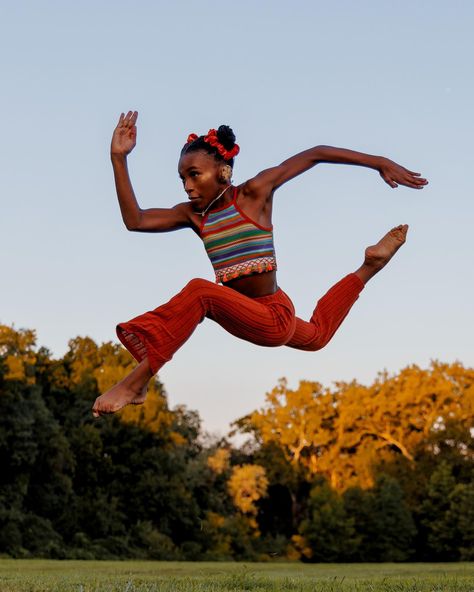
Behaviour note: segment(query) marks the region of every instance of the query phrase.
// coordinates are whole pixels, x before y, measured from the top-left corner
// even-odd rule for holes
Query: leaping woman
[[[128,404],[140,404],[145,401],[148,382],[186,341],[204,318],[212,319],[233,335],[258,345],[273,347],[284,345],[306,351],[317,351],[328,343],[346,316],[367,282],[386,265],[405,241],[408,228],[407,224],[394,227],[374,245],[367,248],[362,266],[339,281],[319,300],[309,322],[297,317],[291,300],[278,285],[276,275],[277,266],[273,240],[272,209],[274,192],[286,182],[322,162],[364,166],[378,171],[385,182],[394,189],[398,184],[421,190],[427,183],[426,179],[386,158],[328,146],[316,146],[300,153],[236,186],[231,182],[235,156],[240,152],[234,134],[228,126],[222,126],[202,136],[191,134],[181,152],[178,169],[188,200],[169,208],[141,209],[136,199],[127,169],[127,156],[136,145],[136,124],[138,112],[130,112],[121,115],[112,137],[111,154],[117,193],[123,219],[128,230],[144,232],[165,232],[190,227],[203,242],[215,271],[216,283],[201,279],[193,279],[167,303],[117,326],[117,337],[139,363],[134,370],[106,393],[97,398],[93,406],[94,417],[115,412]]]

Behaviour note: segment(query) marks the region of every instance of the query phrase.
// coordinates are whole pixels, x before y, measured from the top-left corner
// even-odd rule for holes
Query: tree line
[[[180,405],[170,410],[163,385],[157,379],[151,384],[146,405],[129,408],[99,421],[92,419],[90,408],[96,397],[128,373],[135,363],[126,350],[114,343],[97,344],[89,337],[71,339],[66,355],[56,360],[45,347],[37,347],[35,331],[0,325],[0,554],[15,557],[98,559],[131,558],[179,560],[266,560],[277,558],[307,561],[449,561],[474,560],[474,368],[434,361],[426,370],[413,365],[392,376],[382,372],[370,386],[340,382],[330,388],[305,380],[292,390],[284,379],[267,395],[263,407],[234,422],[233,432],[247,434],[246,444],[236,448],[227,438],[216,439],[202,432],[199,414]]]

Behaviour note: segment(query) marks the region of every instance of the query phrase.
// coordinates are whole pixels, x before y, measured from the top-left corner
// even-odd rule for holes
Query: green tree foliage
[[[129,406],[116,415],[94,420],[91,414],[92,401],[135,367],[132,358],[121,346],[111,343],[97,344],[88,337],[73,338],[64,357],[55,360],[47,349],[36,346],[35,332],[0,326],[0,552],[16,557],[42,557],[83,559],[128,557],[160,559],[269,559],[276,556],[313,561],[473,560],[474,540],[474,370],[455,364],[433,363],[427,371],[412,365],[393,377],[382,373],[371,386],[339,382],[331,390],[315,382],[304,381],[293,391],[283,379],[267,397],[266,406],[237,421],[235,427],[252,438],[240,449],[203,435],[198,414],[181,406],[170,409],[160,380],[152,381],[145,406]]]
[[[355,528],[361,537],[360,544],[353,554],[353,559],[360,561],[382,561],[387,562],[406,561],[413,557],[414,551],[414,539],[416,532],[414,521],[410,510],[405,502],[403,492],[398,482],[394,479],[382,473],[377,478],[375,486],[369,490],[363,490],[359,488],[352,488],[344,492],[345,507],[348,513],[354,520]]]
[[[53,360],[45,348],[36,349],[34,332],[1,327],[0,336],[0,506],[0,552],[18,556],[69,557],[83,558],[144,557],[170,559],[199,558],[213,552],[210,540],[202,530],[203,522],[210,511],[217,508],[228,514],[233,506],[225,479],[214,473],[207,465],[208,453],[199,442],[200,424],[197,414],[182,407],[170,411],[161,384],[157,381],[151,385],[146,406],[130,407],[115,416],[98,421],[91,418],[91,405],[99,393],[124,376],[134,365],[128,353],[119,346],[109,343],[99,346],[87,337],[70,340],[68,352],[61,360]],[[245,547],[252,533],[242,532],[240,547]]]
[[[323,477],[333,490],[344,493],[345,507],[349,517],[354,519],[356,532],[364,541],[354,553],[346,555],[347,560],[385,560],[428,559],[432,557],[460,559],[469,555],[470,529],[460,515],[448,514],[448,498],[455,490],[468,498],[474,478],[474,370],[455,363],[450,365],[434,362],[427,371],[411,365],[395,376],[381,374],[371,386],[363,386],[356,383],[337,383],[333,389],[324,388],[317,382],[302,381],[296,390],[290,389],[284,378],[267,396],[265,406],[236,422],[236,429],[252,435],[256,448],[255,457],[266,469],[270,480],[269,491],[270,497],[275,481],[289,491],[293,501],[291,523],[299,533],[293,541],[298,554],[306,558],[315,545],[305,534],[319,529],[317,513],[311,520],[305,512],[305,504],[315,478]],[[444,505],[430,510],[422,504],[430,498],[430,479],[442,463],[447,463],[454,477],[444,493]],[[261,529],[264,534],[269,520],[261,521]],[[454,535],[453,520],[462,525]],[[447,543],[451,551],[441,549]],[[449,527],[451,535],[443,534]]]
[[[347,560],[355,551],[359,543],[360,538],[357,534],[354,527],[354,519],[347,514],[343,500],[338,492],[334,491],[324,479],[320,479],[311,489],[308,502],[308,516],[300,523],[299,530],[311,552],[306,554],[311,561],[320,562],[335,562]]]
[[[450,506],[446,516],[446,521],[450,523],[454,524],[455,534],[455,538],[459,554],[457,558],[463,561],[474,561],[474,483],[468,483],[470,484],[458,483],[450,495]]]
[[[421,521],[426,539],[427,558],[431,560],[447,561],[458,560],[471,560],[474,556],[474,482],[466,483],[456,483],[452,467],[444,460],[433,473],[430,479],[425,498],[420,509]]]

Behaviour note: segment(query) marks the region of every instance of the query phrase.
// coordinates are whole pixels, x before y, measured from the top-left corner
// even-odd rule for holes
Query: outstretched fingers
[[[390,187],[395,188],[401,185],[412,188],[421,189],[429,183],[425,178],[421,177],[421,173],[410,170],[388,159],[382,159],[379,171],[380,174],[384,180]]]
[[[404,184],[418,189],[422,189],[428,183],[427,179],[423,178],[420,173],[408,170],[409,169],[404,169]]]
[[[128,111],[127,114],[123,113],[120,114],[117,126],[119,128],[133,128],[136,124],[138,116],[138,111]]]
[[[384,181],[392,188],[396,188],[400,185],[408,187],[417,189],[421,189],[428,184],[427,179],[421,177],[420,173],[416,173],[405,169],[404,170],[391,173],[389,172],[382,172],[380,173]]]
[[[137,119],[138,115],[138,111],[128,111],[127,115],[124,118],[123,124],[127,127],[131,128],[131,127],[135,126]]]
[[[120,115],[119,120],[113,134],[111,145],[111,153],[118,155],[128,155],[134,148],[136,144],[137,132],[136,122],[138,117],[138,111],[128,111],[126,114],[122,112]]]

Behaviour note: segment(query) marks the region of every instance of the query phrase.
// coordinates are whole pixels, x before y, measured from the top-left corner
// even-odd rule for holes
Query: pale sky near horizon
[[[301,378],[329,385],[336,380],[372,381],[380,370],[395,372],[412,363],[426,367],[432,359],[474,365],[473,192],[473,109],[474,5],[471,1],[329,2],[308,1],[174,2],[20,2],[0,4],[1,99],[3,140],[0,145],[0,247],[3,283],[0,293],[0,323],[37,330],[38,342],[58,356],[65,354],[69,338],[88,335],[98,342],[115,340],[115,324],[164,303],[193,277],[214,278],[200,240],[189,230],[166,234],[129,233],[123,225],[117,204],[108,153],[111,134],[121,111],[138,109],[138,145],[128,159],[131,176],[141,207],[170,206],[185,199],[177,174],[178,153],[189,132],[204,133],[222,123],[232,125],[242,150],[236,161],[234,181],[238,183],[297,152],[318,144],[329,144],[386,156],[426,176],[431,184],[422,191],[389,188],[373,170],[323,164],[281,188],[275,196],[274,221],[280,286],[293,298],[298,315],[308,319],[317,299],[337,280],[360,265],[364,249],[397,223],[410,224],[408,241],[388,267],[369,284],[329,346],[317,353],[261,348],[233,338],[211,321],[205,321],[160,374],[172,405],[183,404],[199,411],[207,430],[225,433],[230,422],[262,405],[266,393],[285,375],[293,388]]]

